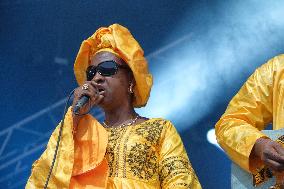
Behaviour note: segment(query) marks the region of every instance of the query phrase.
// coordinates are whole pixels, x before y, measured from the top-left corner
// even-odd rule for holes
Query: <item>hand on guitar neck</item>
[[[252,150],[252,152],[251,157],[258,158],[265,165],[272,170],[274,174],[276,177],[276,183],[280,189],[284,189],[284,149],[282,145],[268,138],[259,138],[256,142]]]

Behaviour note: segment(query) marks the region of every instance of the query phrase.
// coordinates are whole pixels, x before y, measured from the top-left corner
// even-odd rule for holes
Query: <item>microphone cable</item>
[[[51,166],[49,170],[49,171],[44,187],[44,189],[48,189],[47,188],[50,178],[55,162],[59,147],[59,145],[61,138],[63,128],[64,124],[65,116],[67,112],[67,107],[69,103],[69,101],[75,90],[76,89],[72,90],[68,96],[68,98],[65,104],[65,106],[63,116],[59,130],[59,133],[56,145],[55,151],[52,162]]]
[[[44,186],[44,189],[47,189],[48,184],[51,176],[52,172],[56,159],[58,151],[61,138],[63,128],[64,124],[65,117],[67,112],[67,108],[71,97],[76,89],[72,90],[68,96],[68,98],[65,104],[64,111],[62,118],[61,125],[60,123],[59,133],[56,145],[55,151],[52,162],[51,167],[50,167],[48,175]],[[77,116],[81,116],[85,115],[89,113],[91,109],[90,98],[89,101],[89,110],[85,113],[82,114],[76,113]]]

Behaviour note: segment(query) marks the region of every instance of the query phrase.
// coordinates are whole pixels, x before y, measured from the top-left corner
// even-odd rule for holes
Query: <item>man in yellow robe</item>
[[[284,169],[284,148],[278,143],[270,139],[261,132],[269,123],[273,123],[273,130],[284,128],[284,55],[280,55],[273,58],[259,68],[253,73],[234,97],[229,104],[226,111],[216,125],[216,132],[217,140],[220,145],[234,162],[244,169],[249,172],[254,173],[261,167],[266,166],[278,173],[282,172]]]

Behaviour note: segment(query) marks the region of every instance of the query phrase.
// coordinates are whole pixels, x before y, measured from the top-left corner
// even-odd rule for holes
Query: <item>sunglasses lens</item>
[[[113,61],[106,61],[101,63],[97,66],[89,66],[86,71],[87,79],[87,81],[91,81],[93,79],[97,72],[99,72],[100,75],[105,76],[111,76],[117,73],[118,68],[115,62]]]
[[[98,65],[97,69],[99,73],[103,76],[110,76],[116,74],[117,70],[117,66],[115,62],[113,61],[106,61]]]
[[[89,66],[86,71],[87,79],[87,81],[91,81],[95,75],[97,71],[96,72],[96,67],[94,66]]]

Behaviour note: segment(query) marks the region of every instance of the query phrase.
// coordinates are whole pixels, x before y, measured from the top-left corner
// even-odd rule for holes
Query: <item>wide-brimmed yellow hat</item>
[[[86,70],[90,63],[90,57],[96,54],[96,52],[101,51],[104,49],[110,49],[114,51],[114,53],[124,60],[128,65],[132,71],[135,79],[136,84],[134,87],[134,94],[133,107],[140,107],[145,106],[148,100],[153,82],[152,74],[149,74],[147,61],[144,56],[144,52],[137,41],[134,38],[128,29],[118,24],[114,24],[107,27],[102,27],[97,30],[92,36],[82,42],[81,46],[77,55],[74,66],[74,71],[76,79],[79,85],[82,85],[86,80]]]

